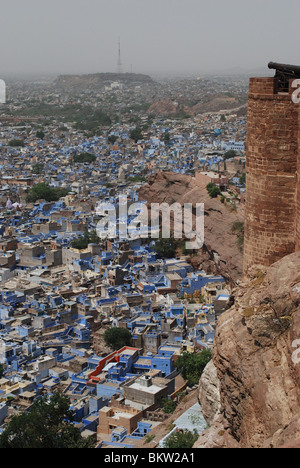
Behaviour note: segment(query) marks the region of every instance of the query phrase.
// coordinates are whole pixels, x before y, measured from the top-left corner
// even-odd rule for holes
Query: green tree
[[[24,141],[22,140],[16,139],[14,139],[9,142],[9,146],[14,147],[24,147],[25,145]]]
[[[75,239],[71,242],[71,245],[74,250],[75,249],[80,250],[84,250],[88,248],[89,242],[87,238],[83,236],[79,237],[81,238]]]
[[[204,350],[199,353],[185,353],[181,356],[177,360],[175,365],[181,374],[183,379],[187,381],[189,386],[192,387],[198,384],[202,374],[206,366],[210,361],[212,357],[212,354],[210,350]]]
[[[99,244],[100,240],[100,239],[97,234],[97,231],[95,230],[93,230],[89,232],[89,238],[90,244]]]
[[[88,106],[87,107],[80,109],[77,117],[77,121],[75,125],[75,129],[86,131],[94,132],[98,131],[100,126],[110,126],[112,122],[110,118],[106,113],[99,109],[95,111]],[[74,120],[74,110],[73,113],[71,120]]]
[[[49,184],[44,183],[41,183],[34,185],[30,190],[27,196],[26,201],[29,203],[34,203],[38,200],[44,200],[48,202],[57,201],[61,198],[66,196],[69,192],[69,190],[67,189],[53,188],[48,185]]]
[[[136,144],[140,139],[141,141],[143,138],[143,136],[142,129],[139,127],[134,128],[136,129],[131,130],[130,135],[130,139],[134,140]]]
[[[171,144],[170,143],[170,141],[171,137],[169,132],[165,132],[162,138],[163,142],[167,145]]]
[[[128,177],[127,181],[130,182],[138,183],[141,182],[147,182],[147,179],[146,178],[142,176],[137,175],[135,176]]]
[[[195,429],[193,432],[186,430],[182,431],[178,431],[174,433],[168,438],[164,444],[164,448],[175,449],[188,449],[192,448],[196,441],[198,440],[199,436],[198,432]]]
[[[81,236],[77,239],[74,239],[71,244],[72,248],[80,250],[85,250],[88,246],[90,244],[99,244],[100,240],[97,234],[96,230],[94,230],[90,232],[86,229],[83,236]]]
[[[3,377],[4,373],[4,368],[2,364],[0,364],[0,379]]]
[[[45,138],[45,134],[42,130],[38,130],[36,134],[36,137],[39,139],[43,140]]]
[[[108,142],[113,145],[115,144],[118,139],[118,137],[114,135],[109,135],[108,138]]]
[[[129,330],[125,328],[111,328],[107,330],[106,330],[103,337],[106,345],[114,350],[118,350],[126,346],[130,346],[131,344],[131,334]]]
[[[220,194],[221,196],[221,191],[219,187],[216,185],[212,183],[209,183],[206,188],[211,198],[217,198]]]
[[[40,163],[37,163],[32,166],[32,173],[38,175],[40,175],[43,171],[44,165]]]
[[[69,409],[70,403],[67,397],[57,392],[52,395],[51,397],[47,396],[37,400],[33,404],[29,412],[23,413],[12,418],[4,431],[0,436],[0,448],[95,448],[95,443],[92,438],[82,438],[80,430],[73,425],[73,412]]]
[[[80,153],[82,154],[75,155],[73,159],[74,161],[74,163],[86,163],[91,164],[91,163],[96,161],[96,159],[97,159],[95,155],[88,153]]]
[[[162,408],[164,413],[169,414],[173,414],[176,409],[177,406],[175,401],[170,399],[167,399],[167,398],[163,400],[163,404]]]
[[[245,185],[246,183],[246,173],[243,173],[239,180],[239,181],[241,185]]]
[[[230,150],[228,151],[224,154],[224,158],[227,159],[231,159],[237,156],[237,152],[234,150]]]
[[[162,238],[158,239],[155,245],[154,249],[159,259],[168,259],[173,258],[176,256],[176,252],[178,247],[178,241],[175,240],[173,234],[172,234],[170,238]]]

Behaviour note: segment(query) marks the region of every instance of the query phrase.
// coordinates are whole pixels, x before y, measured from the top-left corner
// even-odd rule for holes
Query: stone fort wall
[[[250,78],[247,138],[247,160],[246,164],[247,180],[245,233],[244,264],[244,274],[253,264],[269,266],[287,255],[300,249],[300,153],[299,106],[292,102],[292,94],[295,90],[290,86],[290,93],[277,92],[277,78]]]

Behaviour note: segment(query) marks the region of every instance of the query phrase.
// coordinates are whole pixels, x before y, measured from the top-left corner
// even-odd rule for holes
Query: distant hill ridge
[[[153,79],[148,75],[129,73],[95,73],[97,74],[77,75],[61,75],[56,79],[55,84],[58,87],[66,89],[67,88],[78,88],[82,87],[89,88],[104,86],[114,82],[120,82],[126,84],[148,84],[154,83]]]

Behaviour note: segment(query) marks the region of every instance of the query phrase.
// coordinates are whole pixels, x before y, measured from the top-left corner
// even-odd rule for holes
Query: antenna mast
[[[118,50],[118,61],[117,72],[118,74],[122,74],[123,71],[122,70],[121,52],[121,46],[120,39],[119,37]]]

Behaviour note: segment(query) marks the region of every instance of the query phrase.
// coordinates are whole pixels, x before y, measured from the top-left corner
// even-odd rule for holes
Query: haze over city
[[[300,448],[300,115],[299,0],[18,0],[1,3],[0,51],[0,448],[98,448],[104,462],[144,467],[145,461],[202,464],[202,448]]]
[[[116,72],[118,57],[118,41],[120,37],[123,72],[156,74],[173,73],[204,73],[224,71],[252,70],[264,66],[271,60],[287,63],[298,63],[297,45],[300,40],[300,31],[298,21],[300,6],[298,0],[289,0],[283,4],[280,0],[254,0],[250,2],[243,0],[213,0],[209,2],[201,0],[73,0],[16,0],[10,3],[0,0],[3,21],[1,26],[0,75],[19,74],[46,74]]]

